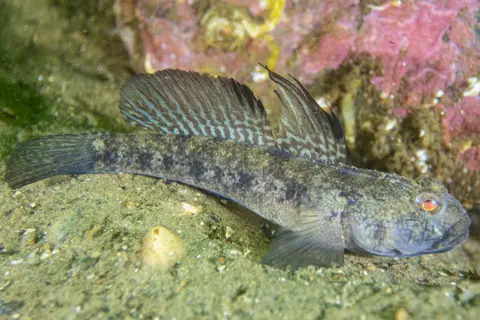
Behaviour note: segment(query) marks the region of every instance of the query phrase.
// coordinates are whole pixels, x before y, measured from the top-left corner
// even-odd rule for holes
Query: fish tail
[[[95,139],[101,134],[79,134],[77,135],[55,135],[45,136],[21,143],[16,148],[12,153],[8,161],[5,175],[5,179],[11,188],[15,189],[28,184],[59,174],[68,174],[91,173],[94,171],[95,158],[96,154],[94,143]]]

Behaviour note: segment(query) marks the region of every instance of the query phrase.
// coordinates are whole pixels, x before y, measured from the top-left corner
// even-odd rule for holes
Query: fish
[[[347,165],[347,153],[342,125],[330,107],[321,107],[298,80],[291,75],[291,81],[262,65],[275,86],[281,112],[278,125],[273,126],[262,102],[249,87],[230,78],[174,69],[165,69],[152,74],[136,74],[121,88],[119,107],[124,119],[134,126],[144,129],[134,133],[112,133],[106,132],[42,136],[19,144],[12,152],[7,164],[5,179],[12,190],[52,176],[64,174],[110,174],[125,173],[166,179],[188,185],[236,202],[267,220],[280,226],[262,263],[275,267],[296,269],[308,266],[327,267],[344,265],[345,251],[392,257],[410,257],[448,251],[460,245],[468,236],[471,221],[461,203],[450,194],[441,182],[427,176],[411,179],[390,173]]]

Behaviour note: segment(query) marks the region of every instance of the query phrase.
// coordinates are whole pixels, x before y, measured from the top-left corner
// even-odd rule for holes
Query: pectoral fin
[[[344,260],[344,244],[339,217],[331,217],[322,222],[319,214],[314,213],[307,215],[301,215],[296,218],[298,225],[293,229],[281,228],[274,239],[269,252],[262,261],[262,263],[281,268],[290,266],[293,270],[311,265],[321,267],[343,266]]]

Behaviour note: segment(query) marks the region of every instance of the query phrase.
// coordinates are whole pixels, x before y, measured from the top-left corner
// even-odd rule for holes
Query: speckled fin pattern
[[[294,156],[307,158],[326,164],[345,164],[346,156],[343,130],[337,118],[331,110],[322,109],[300,83],[295,79],[296,85],[265,67],[269,73],[270,77],[280,88],[276,92],[283,105],[281,123],[275,141],[264,106],[248,87],[230,78],[212,76],[178,70],[167,69],[151,74],[143,74],[135,76],[121,90],[120,109],[126,120],[131,124],[165,134],[206,136],[269,148],[275,148]]]
[[[274,90],[284,106],[282,110],[282,116],[277,137],[277,143],[280,148],[296,156],[313,159],[324,164],[344,164],[346,161],[346,150],[343,129],[338,119],[329,107],[322,108],[301,84],[298,80],[292,77],[296,85],[264,66],[268,71],[271,79],[279,86],[279,90]]]
[[[216,77],[178,70],[167,69],[153,74],[143,74],[135,76],[125,85],[121,92],[120,108],[122,113],[127,121],[137,126],[148,128],[163,134],[190,135],[208,136],[226,140],[232,140],[241,143],[270,147],[275,145],[266,113],[261,101],[257,99],[248,87],[228,78],[222,77]]]

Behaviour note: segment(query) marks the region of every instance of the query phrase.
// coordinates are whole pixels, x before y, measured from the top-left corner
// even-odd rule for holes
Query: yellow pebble
[[[367,270],[372,271],[376,271],[376,266],[374,265],[370,265],[366,267]]]
[[[396,311],[395,316],[395,320],[407,320],[409,317],[408,312],[405,308],[401,307]]]
[[[182,239],[165,228],[160,226],[156,226],[151,231],[144,239],[143,243],[142,254],[143,262],[146,264],[160,267],[166,269],[172,266],[186,253],[183,244]]]

